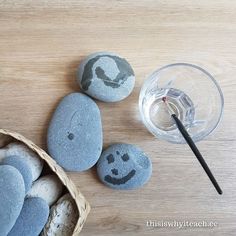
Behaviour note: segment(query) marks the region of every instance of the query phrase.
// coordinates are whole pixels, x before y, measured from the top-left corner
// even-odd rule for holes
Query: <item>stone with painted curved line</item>
[[[116,54],[108,52],[97,52],[99,53],[94,53],[85,58],[81,63],[77,71],[77,81],[84,92],[92,97],[105,102],[115,102],[120,101],[129,96],[134,88],[135,82],[135,77],[134,72],[131,66],[126,59]]]

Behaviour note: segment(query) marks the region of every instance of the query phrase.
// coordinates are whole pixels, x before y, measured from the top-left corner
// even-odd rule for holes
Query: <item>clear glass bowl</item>
[[[185,63],[178,63],[165,66],[156,71],[148,77],[141,89],[139,100],[139,107],[142,118],[143,121],[148,130],[158,138],[175,143],[185,143],[185,141],[167,110],[162,100],[163,97],[167,97],[169,104],[175,112],[175,113],[182,122],[195,142],[201,140],[210,134],[217,126],[222,116],[224,103],[223,95],[219,86],[211,74],[198,66]]]

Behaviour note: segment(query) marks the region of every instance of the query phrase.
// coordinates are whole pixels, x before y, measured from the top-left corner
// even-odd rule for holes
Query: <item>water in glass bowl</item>
[[[163,102],[163,97],[166,97],[167,100],[172,109],[177,116],[182,122],[186,128],[192,126],[194,120],[195,110],[194,105],[192,101],[188,95],[181,91],[177,89],[173,88],[161,88],[157,89],[150,90],[146,97],[143,105],[144,109],[145,116],[150,126],[153,126],[161,132],[162,131],[166,132],[167,131],[172,131],[177,129],[177,128],[167,109],[165,104]]]

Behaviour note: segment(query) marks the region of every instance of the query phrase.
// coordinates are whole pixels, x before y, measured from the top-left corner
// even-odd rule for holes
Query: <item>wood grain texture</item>
[[[235,111],[236,89],[236,2],[229,0],[168,1],[150,0],[137,1],[111,0],[92,1],[70,0],[66,1],[54,0],[35,1],[23,0],[1,0],[0,5],[0,127],[16,131],[27,137],[40,146],[46,149],[46,133],[49,120],[60,99],[69,92],[80,91],[75,81],[75,70],[82,58],[90,53],[103,50],[116,52],[127,58],[133,67],[137,78],[135,89],[131,96],[120,103],[108,104],[98,102],[102,115],[105,147],[114,142],[129,142],[140,146],[153,160],[153,174],[149,183],[139,190],[125,192],[112,190],[104,186],[98,181],[95,169],[82,173],[70,173],[69,175],[89,201],[92,209],[81,235],[86,236],[134,235],[147,236],[151,235],[170,236],[203,236],[234,236],[236,231],[236,182],[236,133]],[[141,86],[146,76],[159,67],[174,62],[187,62],[196,64],[211,72],[222,88],[225,98],[225,110],[223,120],[214,134],[198,144],[199,147],[225,193],[221,196],[217,195],[206,175],[188,148],[182,145],[172,145],[154,138],[143,126],[138,111],[138,97]],[[154,228],[146,226],[147,220],[197,220],[217,221],[218,226],[213,228]]]

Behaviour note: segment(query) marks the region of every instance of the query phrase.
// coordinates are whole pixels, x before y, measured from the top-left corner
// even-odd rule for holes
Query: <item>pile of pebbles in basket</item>
[[[0,149],[0,207],[0,236],[53,236],[72,235],[74,229],[78,218],[78,210],[74,201],[69,193],[65,190],[63,185],[59,179],[55,174],[50,174],[43,160],[34,152],[25,145],[18,142],[13,142]]]

